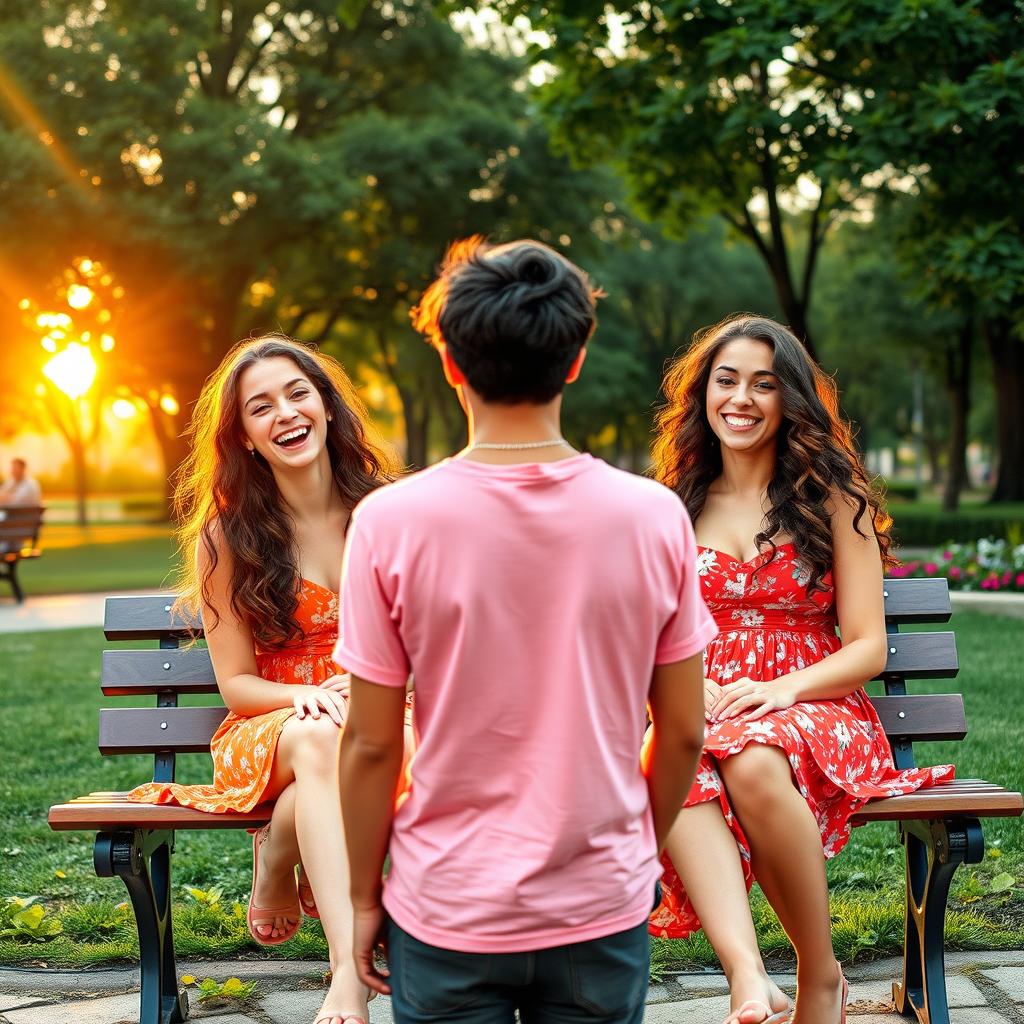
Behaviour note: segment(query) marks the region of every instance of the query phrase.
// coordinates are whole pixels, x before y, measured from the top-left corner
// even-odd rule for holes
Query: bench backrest
[[[44,512],[44,507],[28,506],[0,506],[0,554],[18,554],[35,550]]]
[[[159,649],[120,649],[104,651],[101,682],[103,693],[109,696],[156,696],[156,707],[104,709],[100,713],[99,747],[102,754],[154,753],[155,759],[154,781],[173,781],[176,753],[208,752],[210,739],[226,713],[223,707],[178,707],[181,695],[217,692],[217,685],[207,649],[196,646],[180,646],[193,637],[202,637],[201,623],[193,627],[173,612],[173,596],[107,598],[104,631],[108,641],[158,640]],[[889,647],[886,668],[879,678],[884,682],[886,695],[873,698],[899,768],[914,767],[914,741],[963,739],[967,729],[961,694],[907,694],[908,680],[956,677],[959,668],[953,632],[899,633],[900,625],[949,622],[951,608],[946,579],[902,579],[885,581],[884,595]]]

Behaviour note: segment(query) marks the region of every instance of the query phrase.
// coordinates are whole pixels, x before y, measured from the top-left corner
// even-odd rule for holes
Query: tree
[[[553,40],[539,55],[553,64],[557,72],[541,91],[543,107],[560,141],[581,161],[609,161],[623,170],[638,208],[682,234],[709,214],[720,216],[754,247],[769,272],[783,316],[814,354],[808,314],[821,247],[830,228],[858,197],[862,176],[876,167],[850,160],[851,117],[864,105],[864,94],[855,87],[860,71],[861,42],[847,39],[841,52],[821,53],[817,27],[824,5],[798,0],[770,5],[757,0],[704,4],[689,0],[656,4],[587,2],[543,7],[524,1],[492,4],[509,17],[526,15]],[[892,12],[858,6],[860,30],[867,37],[891,32]]]
[[[974,352],[974,320],[967,309],[956,301],[941,303],[913,271],[914,266],[891,241],[905,232],[914,201],[904,195],[901,203],[889,205],[868,221],[844,223],[822,261],[820,286],[813,318],[822,342],[822,363],[839,376],[845,411],[860,424],[860,445],[887,445],[913,435],[917,382],[921,373],[928,379],[920,402],[925,421],[918,425],[931,465],[932,484],[940,484],[939,451],[945,452],[943,506],[955,510],[966,481],[966,452],[971,401],[971,368]]]
[[[994,377],[999,465],[993,500],[1024,500],[1024,428],[1020,415],[1024,394],[1024,199],[1021,187],[1020,140],[1024,135],[1024,18],[1019,5],[990,0],[938,0],[927,7],[905,6],[901,31],[863,41],[863,76],[877,85],[876,98],[855,117],[850,151],[866,163],[878,165],[883,157],[891,164],[882,187],[916,194],[910,215],[899,237],[905,260],[914,267],[932,304],[960,309],[961,322],[957,361],[963,368],[956,401],[962,405],[969,390],[969,354],[975,329],[986,345]],[[830,44],[841,47],[861,36],[861,10],[839,4],[825,30]]]

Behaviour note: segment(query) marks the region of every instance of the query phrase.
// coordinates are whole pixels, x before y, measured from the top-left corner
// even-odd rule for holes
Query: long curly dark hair
[[[327,413],[327,449],[336,487],[346,506],[353,508],[366,494],[397,476],[400,468],[394,455],[369,423],[366,409],[341,365],[331,357],[282,335],[270,334],[236,344],[205,383],[193,413],[188,433],[191,441],[189,453],[177,474],[174,499],[182,566],[175,581],[179,596],[176,606],[194,621],[202,605],[217,618],[218,612],[211,599],[209,582],[218,561],[218,545],[224,545],[232,557],[231,610],[251,628],[256,643],[263,649],[280,648],[303,635],[297,620],[299,573],[293,526],[267,461],[258,453],[250,454],[243,445],[238,389],[241,373],[259,361],[280,357],[290,359],[317,388]],[[201,571],[196,557],[200,544],[207,558]]]
[[[792,331],[770,319],[750,314],[737,314],[697,334],[688,350],[669,367],[663,386],[667,402],[657,413],[653,456],[655,477],[679,494],[694,522],[702,512],[710,485],[723,473],[721,447],[709,424],[705,410],[707,385],[714,360],[721,347],[739,338],[763,342],[773,349],[772,367],[781,391],[783,419],[777,437],[777,460],[767,491],[769,506],[762,531],[754,537],[758,549],[767,544],[774,556],[776,536],[788,535],[810,574],[809,589],[817,589],[834,560],[828,502],[837,492],[847,497],[855,508],[854,528],[863,537],[862,516],[868,511],[885,567],[897,563],[889,553],[891,521],[855,450],[850,424],[841,416],[835,384],[809,356]]]

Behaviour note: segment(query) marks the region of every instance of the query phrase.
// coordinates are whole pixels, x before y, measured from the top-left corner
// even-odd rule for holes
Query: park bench
[[[949,885],[958,864],[981,862],[984,848],[980,818],[1021,815],[1022,796],[985,781],[965,779],[909,795],[873,801],[860,810],[855,821],[895,821],[905,850],[907,892],[903,978],[892,986],[898,1010],[926,1024],[949,1024],[944,967],[944,919]],[[171,597],[125,597],[106,600],[105,637],[112,641],[158,640],[159,649],[106,651],[103,656],[101,691],[110,696],[156,695],[156,707],[103,709],[100,713],[99,744],[101,754],[153,753],[153,781],[173,781],[177,753],[205,752],[225,713],[224,707],[178,707],[179,696],[217,691],[213,669],[206,649],[179,644],[197,634],[172,612]],[[255,828],[269,820],[270,807],[258,807],[248,814],[211,814],[173,806],[130,804],[123,793],[99,792],[50,808],[49,823],[53,829],[97,831],[93,860],[99,876],[119,876],[126,885],[136,917],[141,952],[141,1024],[171,1024],[187,1018],[187,999],[179,986],[174,954],[171,909],[171,854],[176,831],[184,829]],[[907,695],[907,680],[955,677],[959,668],[952,632],[899,633],[904,624],[947,622],[952,611],[945,579],[905,579],[886,582],[885,601],[890,654],[882,676],[887,695],[874,698],[898,767],[914,767],[913,741],[963,739],[967,732],[962,695]]]
[[[40,557],[42,552],[38,547],[38,538],[45,509],[41,507],[0,506],[0,579],[6,579],[10,584],[16,601],[21,604],[24,600],[24,594],[17,577],[18,564],[21,560]]]

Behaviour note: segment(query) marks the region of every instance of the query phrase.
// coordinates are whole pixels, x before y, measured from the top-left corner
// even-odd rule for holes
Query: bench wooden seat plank
[[[259,805],[249,812],[233,812],[229,814],[215,814],[171,804],[140,804],[127,801],[127,792],[97,792],[51,808],[47,819],[52,829],[59,831],[72,831],[99,828],[163,829],[178,830],[184,829],[215,830],[259,827],[271,819],[272,805]]]
[[[873,800],[855,814],[852,820],[858,822],[915,819],[941,819],[965,815],[976,817],[1004,817],[1019,816],[1024,810],[1022,795],[989,783],[965,781],[956,781],[920,790],[906,795]]]
[[[979,818],[1019,816],[1024,808],[1021,795],[982,779],[959,779],[905,795],[869,801],[852,817],[852,824],[894,820],[905,851],[907,888],[903,979],[892,986],[898,1011],[925,1024],[949,1024],[943,957],[943,929],[949,884],[959,863],[979,863],[985,850]],[[178,697],[217,691],[215,676],[207,650],[180,644],[203,635],[201,621],[188,621],[176,612],[171,595],[107,599],[104,632],[110,641],[159,641],[159,649],[104,652],[101,687],[106,696],[154,696],[157,707],[105,708],[100,713],[99,746],[103,755],[145,753],[154,754],[154,781],[173,781],[176,755],[209,750],[210,739],[226,715],[225,707],[178,707]],[[142,959],[141,1023],[160,1024],[187,1019],[187,1000],[177,981],[171,921],[170,857],[176,831],[259,827],[270,819],[271,805],[260,806],[247,813],[212,814],[178,806],[129,803],[124,792],[97,791],[50,808],[49,821],[53,829],[97,831],[94,859],[98,875],[120,877],[127,887],[137,919]],[[899,633],[900,626],[948,622],[952,611],[946,581],[941,579],[887,580],[883,588],[889,652],[882,675],[886,695],[872,698],[898,767],[915,767],[913,742],[925,740],[962,740],[968,732],[962,694],[907,694],[907,681],[956,677],[959,667],[953,632]]]

